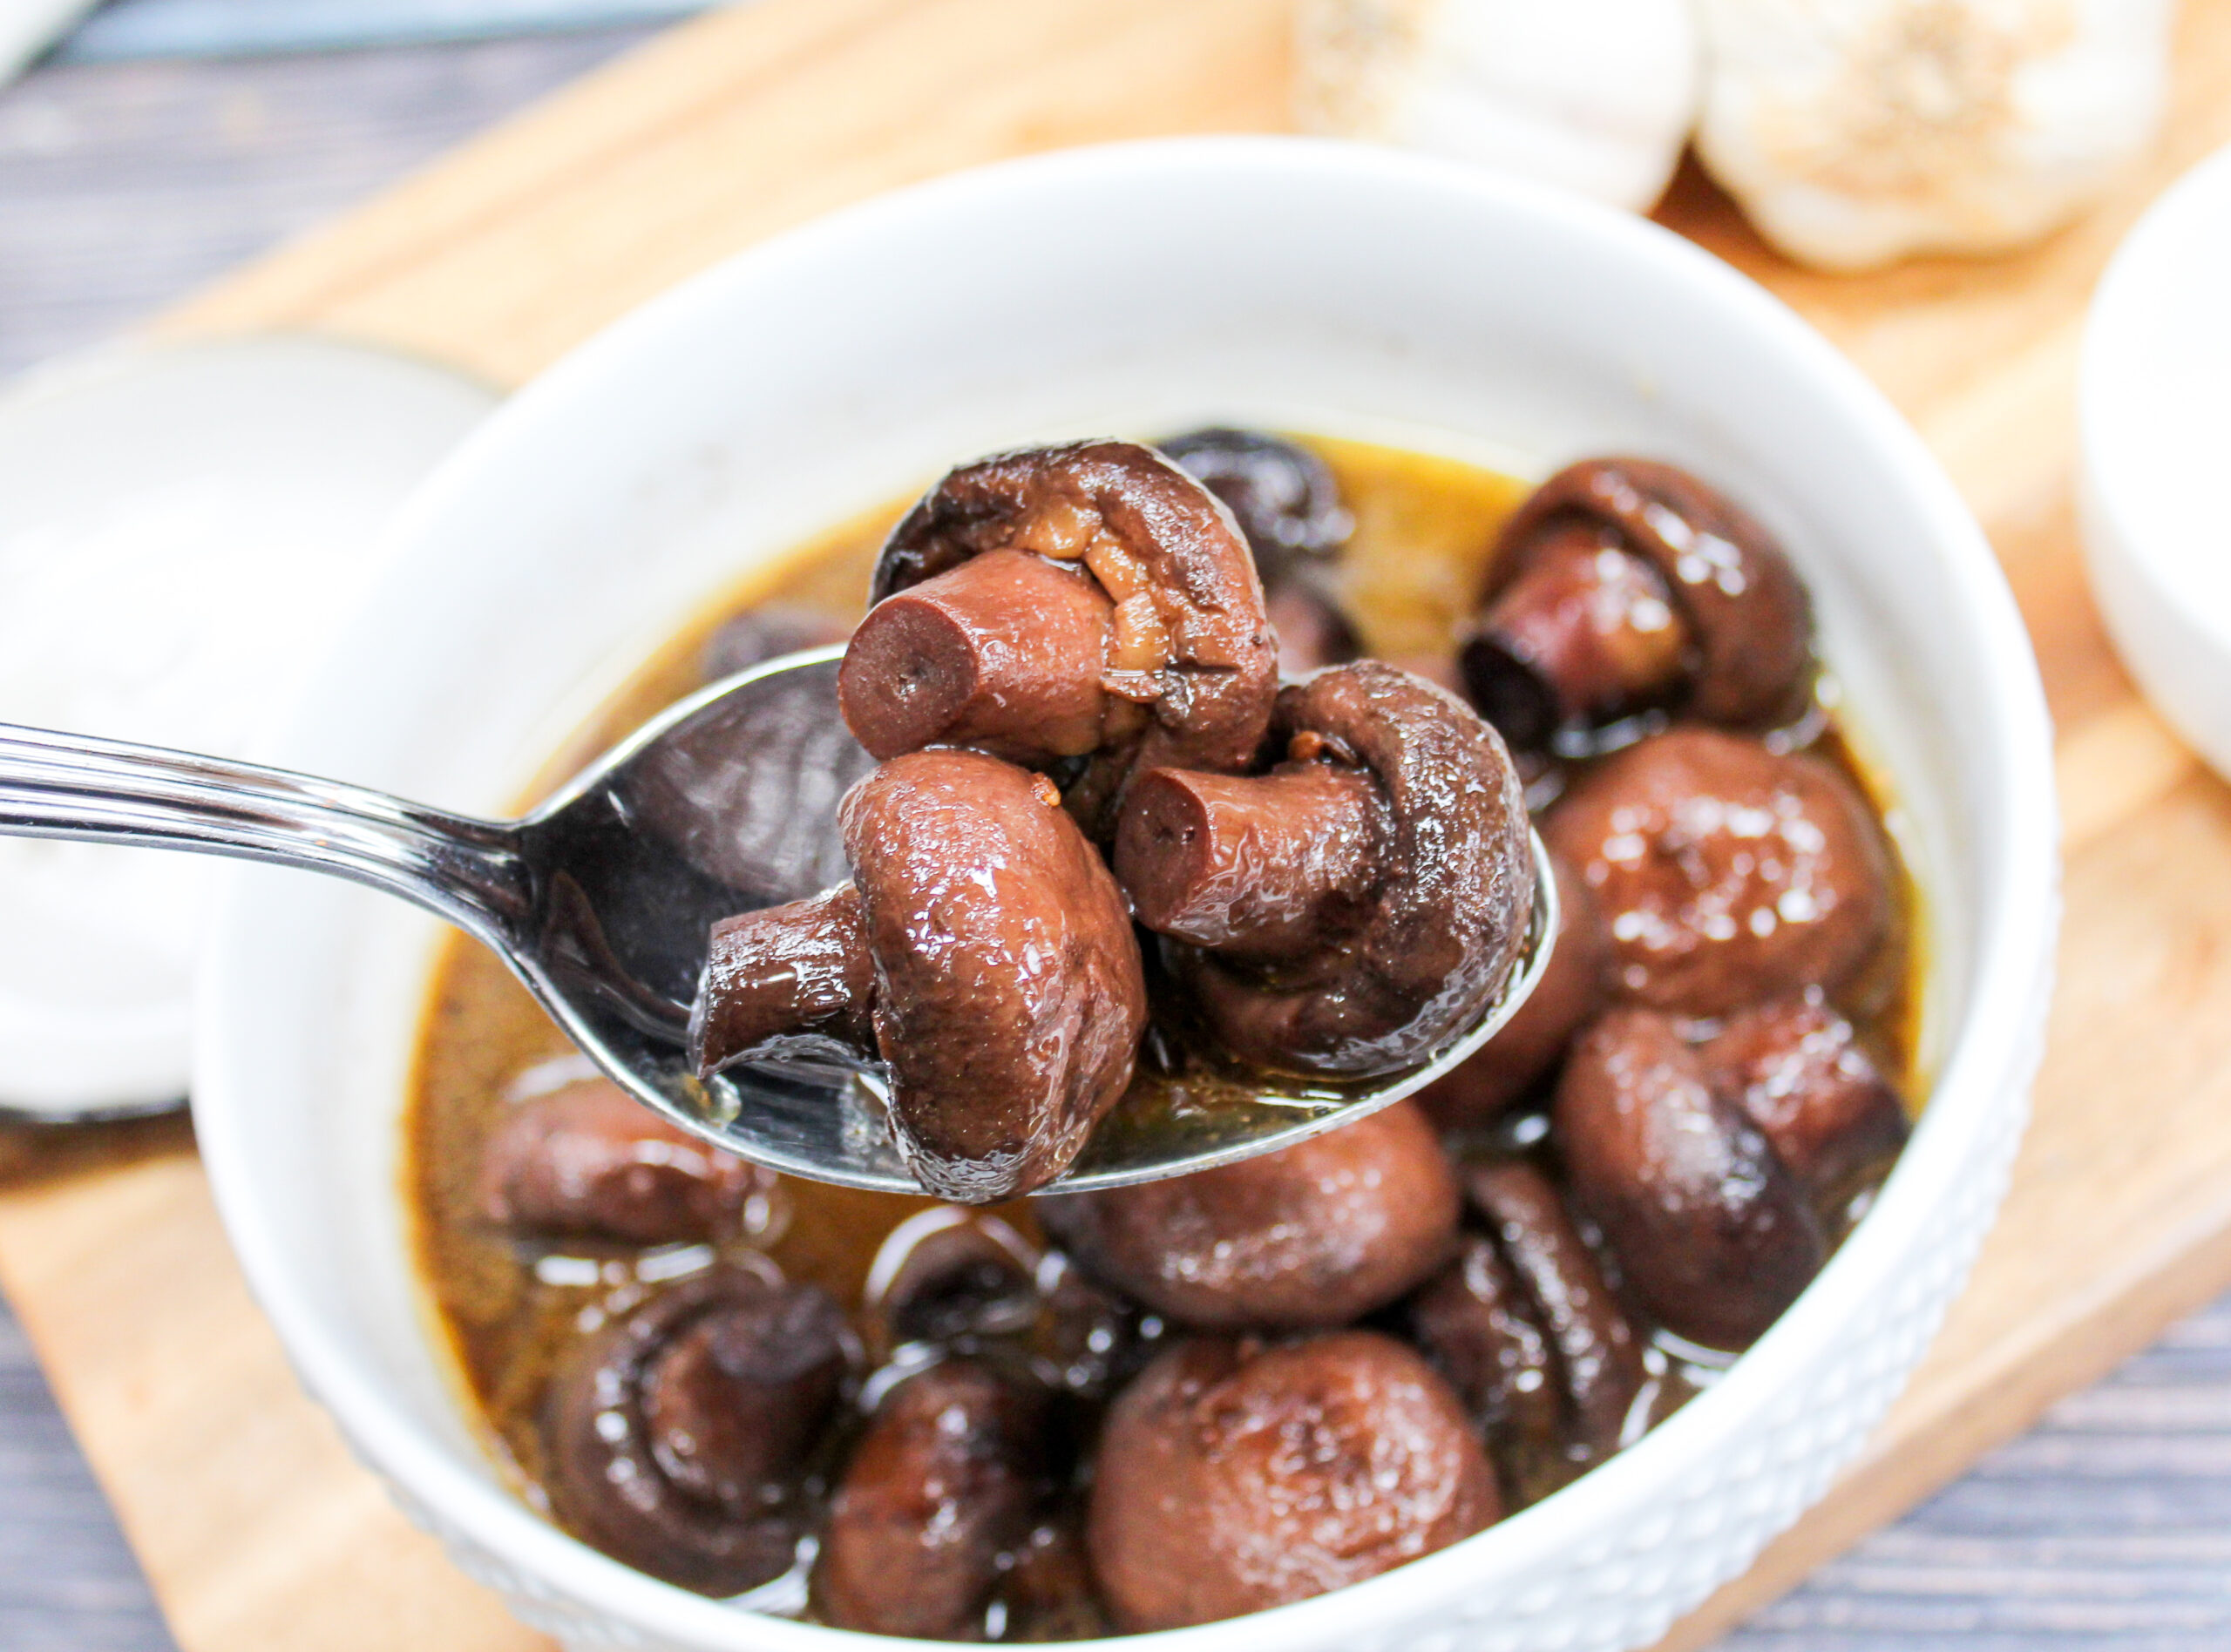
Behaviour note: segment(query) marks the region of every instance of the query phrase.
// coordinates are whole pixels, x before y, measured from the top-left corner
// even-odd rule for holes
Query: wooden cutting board
[[[1667,1642],[1695,1648],[2150,1339],[2168,1320],[2231,1285],[2231,796],[2138,700],[2107,647],[2085,585],[2072,520],[2073,375],[2085,301],[2111,249],[2145,204],[2178,173],[2231,137],[2231,0],[2187,0],[2176,55],[2175,110],[2158,152],[2106,207],[2032,253],[1989,262],[1924,262],[1862,280],[1808,275],[1777,260],[1698,174],[1684,173],[1660,216],[1774,288],[1850,354],[1920,428],[1987,527],[2031,627],[2058,725],[2069,863],[2060,983],[2036,1115],[2003,1217],[1939,1342],[1868,1454],[1819,1507]],[[766,0],[681,28],[514,121],[347,220],[229,280],[161,322],[168,333],[297,327],[395,345],[514,383],[633,304],[741,246],[879,189],[1010,154],[1118,137],[1285,125],[1285,0]],[[173,1123],[51,1142],[0,1136],[0,1274],[187,1652],[437,1645],[453,1652],[545,1647],[404,1525],[295,1384],[229,1258],[185,1128]]]

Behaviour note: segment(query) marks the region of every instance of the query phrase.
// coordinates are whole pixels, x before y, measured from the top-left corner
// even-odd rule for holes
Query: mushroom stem
[[[1376,882],[1383,801],[1366,773],[1307,762],[1260,777],[1240,777],[1164,768],[1152,770],[1135,782],[1116,841],[1116,870],[1138,920],[1157,932],[1235,957],[1267,961],[1301,956],[1321,946],[1341,904],[1361,902]]]
[[[808,899],[736,915],[715,924],[690,1032],[692,1060],[700,1077],[708,1077],[743,1056],[778,1053],[775,1040],[805,1036],[868,1052],[875,1048],[870,1018],[875,978],[859,891],[849,883]]]
[[[1025,552],[995,549],[879,601],[856,631],[839,672],[838,690],[841,714],[857,740],[879,761],[934,743],[970,744],[1018,762],[1083,755],[1102,741],[1108,697],[1102,686],[1114,632],[1114,604],[1091,576]]]
[[[1655,567],[1619,547],[1615,535],[1576,523],[1557,531],[1486,612],[1463,652],[1463,668],[1475,701],[1489,721],[1516,744],[1536,747],[1567,723],[1612,716],[1667,693],[1680,682],[1692,664],[1690,628]]]

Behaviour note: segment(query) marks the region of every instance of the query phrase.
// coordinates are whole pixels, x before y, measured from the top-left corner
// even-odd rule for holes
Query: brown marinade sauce
[[[551,1364],[569,1340],[703,1260],[675,1250],[600,1254],[588,1244],[529,1249],[488,1223],[475,1209],[475,1176],[485,1144],[512,1096],[589,1073],[585,1064],[493,954],[454,933],[445,939],[433,975],[411,1080],[403,1179],[417,1261],[443,1339],[478,1419],[519,1493],[545,1510],[538,1412]],[[1359,627],[1366,653],[1399,660],[1446,652],[1452,629],[1475,596],[1495,531],[1529,491],[1530,484],[1457,460],[1341,440],[1306,438],[1336,472],[1356,528],[1337,571],[1338,593]],[[777,602],[850,622],[861,613],[874,555],[904,503],[863,514],[803,545],[789,559],[728,592],[653,656],[543,773],[539,794],[674,701],[701,687],[700,654],[722,620],[759,604]],[[785,1179],[751,1221],[756,1245],[793,1278],[822,1285],[841,1303],[856,1305],[877,1248],[900,1221],[935,1202],[929,1198],[868,1193]],[[1886,1006],[1860,1023],[1869,1050],[1916,1109],[1927,1079],[1916,1063],[1921,954],[1916,888],[1902,864],[1895,870],[1900,917],[1866,994]],[[1850,774],[1882,816],[1888,800],[1833,718],[1810,748]],[[1025,1203],[998,1212],[1034,1243],[1041,1236]],[[1678,1369],[1661,1414],[1683,1391]]]

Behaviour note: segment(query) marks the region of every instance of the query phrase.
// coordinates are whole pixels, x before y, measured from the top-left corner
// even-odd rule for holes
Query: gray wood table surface
[[[0,375],[98,340],[234,263],[354,202],[424,159],[640,37],[640,28],[546,32],[462,43],[283,57],[54,62],[0,93]],[[1894,1527],[1868,1540],[1724,1642],[1722,1652],[2220,1652],[2231,1649],[2231,1298],[2202,1312]],[[44,1386],[22,1333],[0,1304],[0,1652],[150,1652],[172,1646],[154,1605]],[[126,39],[131,10],[188,11],[180,0],[132,0],[102,20],[107,40]],[[230,0],[244,29],[272,0]],[[225,0],[192,0],[205,17],[225,22]]]

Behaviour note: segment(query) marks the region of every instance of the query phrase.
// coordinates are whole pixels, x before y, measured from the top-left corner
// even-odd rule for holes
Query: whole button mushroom
[[[983,1612],[1013,1554],[1030,1538],[1036,1510],[1047,1496],[1050,1395],[1033,1384],[977,1360],[953,1357],[907,1378],[884,1395],[855,1449],[833,1500],[811,1588],[821,1616],[836,1628],[896,1635],[955,1639],[981,1639]]]
[[[1579,461],[1552,476],[1528,499],[1499,534],[1481,607],[1461,654],[1473,700],[1513,744],[1534,748],[1593,728],[1643,708],[1666,706],[1702,722],[1759,727],[1791,717],[1800,706],[1812,654],[1807,593],[1765,527],[1708,484],[1672,465],[1635,458]]]
[[[1549,858],[1558,885],[1560,919],[1550,958],[1532,993],[1499,1032],[1476,1053],[1417,1094],[1416,1100],[1437,1126],[1448,1131],[1475,1128],[1492,1123],[1551,1070],[1576,1033],[1600,1008],[1608,944],[1594,897],[1570,863],[1552,852]]]
[[[1570,1404],[1574,1455],[1585,1463],[1612,1453],[1623,1442],[1628,1418],[1644,1380],[1640,1347],[1596,1259],[1575,1226],[1557,1190],[1538,1168],[1523,1161],[1502,1161],[1467,1166],[1462,1177],[1469,1201],[1488,1223],[1505,1260],[1533,1304],[1536,1317],[1550,1339],[1564,1395]]]
[[[741,1230],[750,1200],[772,1196],[773,1175],[709,1145],[636,1102],[607,1080],[583,1080],[519,1103],[492,1135],[480,1164],[478,1204],[485,1219],[526,1235],[642,1245],[718,1240]]]
[[[689,1280],[571,1348],[553,1373],[542,1414],[550,1494],[559,1520],[600,1549],[654,1576],[712,1595],[735,1594],[789,1571],[807,1524],[801,1479],[837,1401],[848,1364],[843,1314],[825,1292],[726,1268]]]
[[[1233,1056],[1265,1066],[1348,1078],[1379,1075],[1421,1063],[1473,1026],[1505,984],[1524,940],[1535,894],[1526,817],[1517,777],[1501,739],[1455,697],[1389,665],[1366,660],[1332,668],[1280,691],[1271,737],[1285,759],[1267,775],[1238,777],[1166,767],[1146,771],[1135,781],[1117,830],[1113,863],[1138,921],[1163,937],[1163,957],[1210,1030]]]
[[[1556,1093],[1552,1129],[1576,1195],[1604,1231],[1629,1290],[1649,1313],[1678,1335],[1709,1347],[1739,1351],[1753,1342],[1810,1283],[1826,1258],[1823,1236],[1803,1190],[1741,1107],[1714,1090],[1702,1059],[1672,1017],[1636,1007],[1608,1012],[1583,1036],[1569,1060]]]
[[[842,715],[862,746],[880,760],[933,744],[973,746],[1029,765],[1093,756],[1073,791],[1072,805],[1096,831],[1135,768],[1158,763],[1237,770],[1255,755],[1276,689],[1276,652],[1249,549],[1230,513],[1207,489],[1161,454],[1133,443],[1099,441],[1003,453],[953,471],[895,528],[874,571],[871,611],[853,635],[837,683]]]
[[[1596,897],[1611,947],[1605,984],[1614,998],[1696,1016],[1717,1016],[1810,985],[1831,991],[1855,977],[1886,936],[1891,915],[1891,863],[1881,830],[1853,783],[1819,757],[1774,754],[1756,741],[1709,729],[1681,728],[1644,741],[1605,761],[1548,814],[1543,829],[1549,844],[1571,863]]]
[[[1899,1094],[1860,1045],[1853,1024],[1813,996],[1800,996],[1756,1006],[1729,1018],[1700,1051],[1718,1087],[1735,1098],[1811,1197],[1825,1227],[1840,1228],[1854,1198],[1878,1181],[1908,1140],[1911,1124]]]
[[[1317,1328],[1344,1324],[1400,1297],[1442,1265],[1454,1247],[1461,1206],[1455,1178],[1430,1127],[1412,1104],[1403,1101],[1292,1147],[1182,1177],[1041,1200],[1034,1206],[1041,1223],[1087,1272],[1173,1320],[1200,1328]]]
[[[1492,1241],[1477,1234],[1467,1236],[1456,1260],[1420,1290],[1408,1307],[1409,1331],[1434,1366],[1451,1383],[1487,1445],[1509,1500],[1518,1505],[1532,1502],[1560,1481],[1567,1408],[1553,1352],[1533,1306]]]
[[[1360,1581],[1461,1540],[1489,1525],[1502,1512],[1493,1472],[1455,1394],[1417,1352],[1373,1331],[1340,1331],[1283,1345],[1215,1338],[1190,1341],[1165,1354],[1116,1398],[1104,1424],[1088,1520],[1088,1542],[1104,1596],[1120,1627],[1132,1633],[1179,1628],[1278,1606]]]
[[[1128,1085],[1146,1017],[1145,991],[1136,941],[1113,877],[1045,780],[980,753],[939,748],[886,762],[847,794],[839,812],[853,882],[820,897],[733,917],[715,926],[692,1023],[692,1056],[702,1076],[781,1048],[804,1031],[879,1054],[890,1071],[892,1136],[911,1172],[932,1194],[962,1203],[985,1203],[1020,1194],[1060,1175]]]

